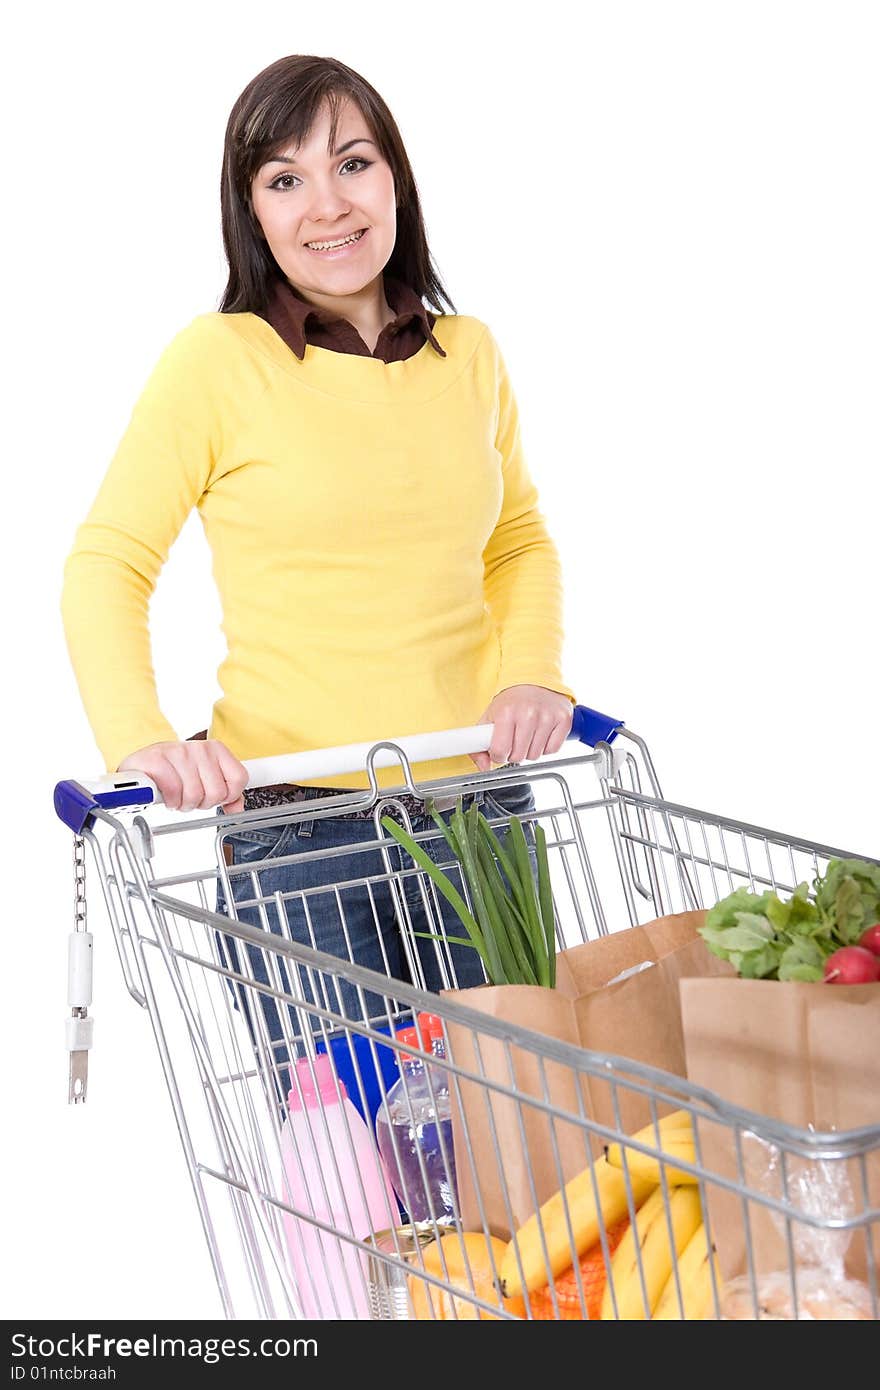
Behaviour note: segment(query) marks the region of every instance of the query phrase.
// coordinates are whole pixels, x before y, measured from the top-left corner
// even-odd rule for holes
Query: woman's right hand
[[[168,809],[185,811],[214,809],[219,804],[228,815],[244,810],[242,793],[248,781],[248,771],[223,743],[217,740],[200,739],[154,743],[127,755],[119,765],[117,771],[134,770],[144,773],[155,783]]]

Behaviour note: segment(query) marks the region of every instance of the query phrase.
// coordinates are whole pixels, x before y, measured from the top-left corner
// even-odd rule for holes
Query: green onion
[[[421,932],[414,935],[477,949],[491,984],[527,984],[556,987],[556,947],[552,893],[545,831],[535,823],[537,878],[536,886],[522,822],[512,815],[503,841],[473,804],[465,814],[460,799],[448,824],[429,801],[428,809],[458,865],[473,905],[472,913],[452,882],[429,855],[389,816],[382,817],[382,827],[405,849],[416,864],[425,870],[455,911],[467,931],[467,938]]]
[[[535,824],[536,852],[539,883],[539,900],[544,928],[549,971],[549,987],[556,987],[556,942],[552,893],[545,833],[541,824]]]
[[[496,933],[507,979],[518,976],[528,983],[535,984],[539,982],[534,966],[534,958],[528,950],[521,928],[520,921],[514,915],[495,861],[487,849],[484,841],[481,837],[477,842],[477,867],[481,877],[484,898],[492,923],[492,928]]]
[[[509,979],[503,964],[498,936],[489,920],[473,851],[473,843],[466,817],[459,804],[452,816],[452,823],[459,845],[462,862],[480,926],[483,932],[486,953],[492,963],[492,973],[490,977],[493,983],[502,983]]]
[[[382,825],[408,852],[415,862],[427,872],[439,890],[449,901],[469,933],[470,941],[460,943],[472,946],[479,952],[488,973],[491,965],[487,954],[480,929],[457,890],[449,879],[438,867],[422,847],[415,842],[396,822],[387,816],[382,818]],[[435,936],[437,934],[422,934]]]

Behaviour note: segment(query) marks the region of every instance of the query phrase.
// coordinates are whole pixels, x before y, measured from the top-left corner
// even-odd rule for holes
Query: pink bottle
[[[372,1232],[385,1230],[398,1224],[398,1205],[371,1131],[347,1096],[343,1083],[337,1079],[329,1055],[322,1054],[296,1062],[297,1083],[288,1095],[289,1116],[283,1123],[280,1144],[284,1170],[279,1197],[303,1216],[281,1213],[304,1319],[369,1319],[370,1313],[366,1281],[366,1257],[364,1251],[311,1224],[306,1216],[361,1240]]]

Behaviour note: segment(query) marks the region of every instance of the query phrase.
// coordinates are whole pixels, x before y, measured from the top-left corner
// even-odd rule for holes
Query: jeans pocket
[[[236,864],[279,858],[283,856],[296,836],[297,826],[289,822],[285,824],[238,830],[227,835],[227,843],[232,847],[233,859]]]
[[[529,782],[522,782],[514,785],[483,790],[487,817],[507,817],[514,815],[521,817],[528,815],[535,810],[535,802],[532,788]]]

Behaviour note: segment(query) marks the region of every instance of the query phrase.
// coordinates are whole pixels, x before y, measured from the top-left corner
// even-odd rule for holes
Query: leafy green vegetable
[[[880,919],[880,865],[853,859],[834,859],[829,862],[825,877],[815,881],[817,909],[828,922],[839,945],[857,944],[862,932]]]
[[[741,887],[717,903],[708,913],[700,934],[713,954],[732,963],[741,977],[804,981],[821,981],[825,959],[841,946],[856,943],[864,929],[880,919],[880,866],[864,860],[830,860],[826,873],[813,881],[814,897],[811,901],[807,882],[800,883],[790,898],[782,899],[774,892],[755,894]]]
[[[762,978],[771,977],[777,974],[784,948],[778,943],[769,941],[765,946],[758,950],[742,953],[732,953],[730,958],[735,967],[743,978]]]
[[[823,967],[826,955],[818,941],[809,937],[799,937],[783,951],[778,967],[778,979],[783,980],[796,980],[809,982],[821,980],[823,976]]]
[[[405,848],[417,865],[426,871],[460,918],[468,933],[468,939],[424,932],[417,935],[474,947],[479,952],[491,984],[523,983],[556,986],[555,926],[553,916],[552,895],[545,833],[539,824],[534,825],[538,879],[536,888],[522,822],[512,815],[503,842],[474,804],[464,813],[460,800],[447,824],[429,802],[429,810],[459,865],[474,907],[472,914],[449,878],[419,844],[388,816],[382,818],[382,826]]]

